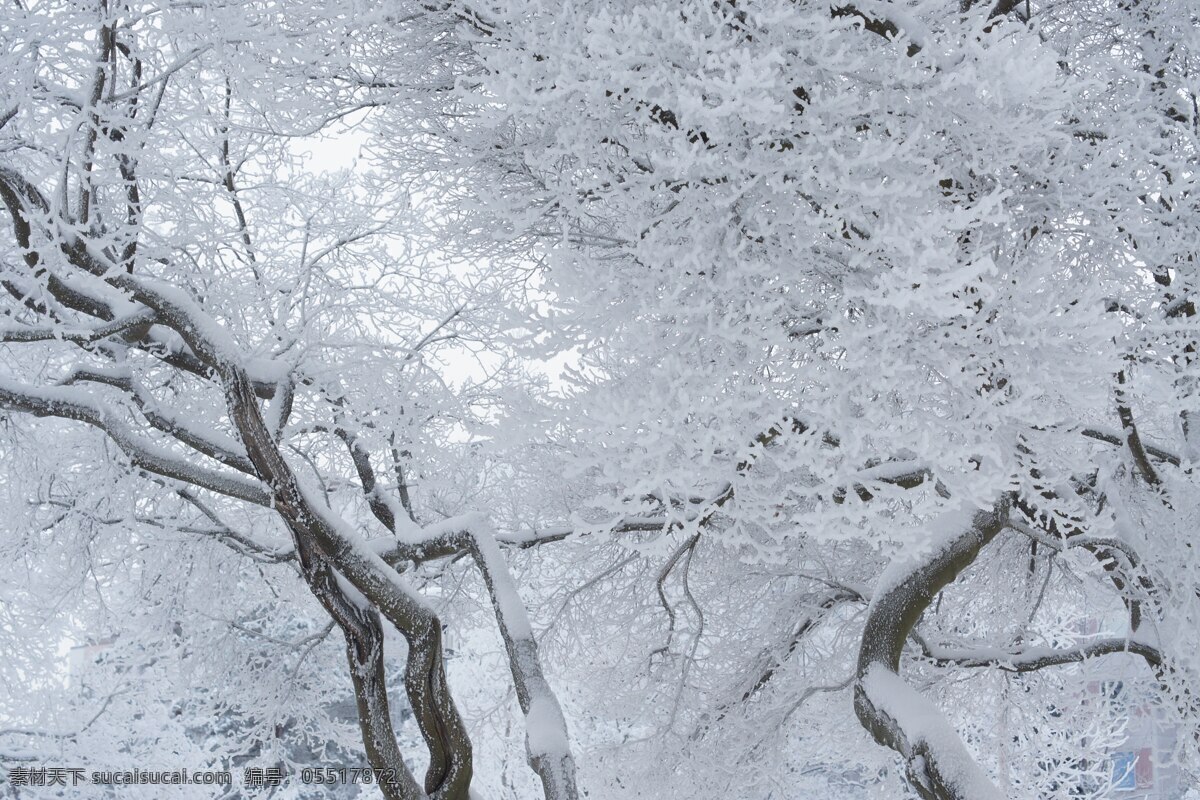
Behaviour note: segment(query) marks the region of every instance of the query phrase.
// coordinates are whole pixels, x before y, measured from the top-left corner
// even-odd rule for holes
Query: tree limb
[[[985,512],[967,504],[936,519],[927,555],[900,555],[885,572],[874,594],[861,639],[854,695],[855,711],[861,723],[879,743],[893,749],[905,759],[908,781],[924,800],[1001,800],[999,791],[965,751],[941,713],[933,704],[906,684],[898,674],[904,642],[934,597],[975,560],[981,549],[1004,528],[1010,502],[1007,495]]]
[[[270,498],[259,482],[231,474],[222,473],[192,464],[148,442],[144,442],[120,420],[121,413],[65,388],[30,387],[0,377],[0,407],[41,417],[55,417],[87,423],[103,431],[125,454],[133,465],[149,472],[261,506],[270,506]]]

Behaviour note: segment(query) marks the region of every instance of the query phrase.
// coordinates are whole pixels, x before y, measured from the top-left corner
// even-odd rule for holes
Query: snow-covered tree
[[[768,796],[781,774],[753,743],[795,748],[793,713],[817,691],[845,689],[865,730],[901,756],[910,787],[924,798],[1047,796],[1030,731],[1055,727],[1045,670],[1116,652],[1140,659],[1161,703],[1186,731],[1197,729],[1195,488],[1196,322],[1197,12],[1186,3],[999,3],[543,2],[454,4],[446,24],[462,73],[432,129],[402,101],[388,110],[396,130],[421,132],[422,149],[397,136],[386,155],[426,173],[446,240],[497,259],[514,250],[531,268],[537,317],[527,322],[529,354],[567,364],[567,387],[526,414],[528,448],[496,457],[527,469],[530,484],[553,487],[527,513],[538,523],[587,524],[619,553],[588,572],[594,648],[634,625],[666,626],[664,641],[633,646],[623,676],[595,684],[612,717],[633,706],[652,710],[613,735],[648,740],[643,786],[664,770],[684,776],[680,796]],[[1016,672],[1005,700],[1037,723],[1005,742],[987,709],[949,708],[969,747],[933,699],[975,669],[982,683]],[[1106,600],[1126,608],[1125,625],[1086,641],[1070,635],[1082,617],[1103,615]],[[616,608],[598,598],[614,584],[662,602]],[[1181,759],[1195,770],[1196,739],[1183,735]],[[1094,771],[1076,738],[1076,777]],[[741,729],[729,715],[738,706],[752,707]]]
[[[6,299],[0,404],[6,411],[6,506],[20,535],[5,538],[5,633],[11,684],[49,689],[62,680],[49,666],[64,639],[102,636],[112,646],[82,703],[93,721],[71,728],[72,707],[48,720],[53,704],[18,696],[5,701],[4,718],[35,722],[3,730],[12,759],[69,743],[73,754],[97,758],[96,731],[110,738],[109,753],[163,754],[164,725],[177,735],[172,747],[217,763],[302,762],[303,751],[335,758],[349,746],[337,700],[349,676],[365,753],[386,797],[465,798],[472,775],[472,742],[447,682],[443,625],[413,566],[432,551],[471,555],[491,595],[521,708],[529,717],[528,756],[550,797],[574,797],[573,768],[559,707],[542,674],[536,644],[490,527],[453,474],[456,446],[474,421],[490,416],[498,379],[520,379],[505,363],[484,365],[468,379],[447,375],[438,353],[472,354],[493,336],[508,277],[431,261],[419,252],[407,194],[371,175],[306,168],[304,154],[340,121],[369,109],[373,101],[355,79],[361,32],[381,23],[381,11],[366,4],[47,2],[6,5],[1,191],[9,232],[1,281]],[[401,755],[390,704],[384,625],[403,634],[402,684],[423,754]],[[345,639],[348,664],[331,675],[329,658],[307,661],[335,627]],[[413,506],[412,476],[431,472],[420,508]],[[159,714],[149,688],[182,696]]]
[[[4,677],[32,691],[0,704],[0,757],[175,755],[208,763],[312,765],[362,749],[388,798],[529,797],[535,774],[547,799],[579,797],[568,727],[588,795],[617,798],[917,795],[928,800],[1105,795],[1105,759],[1122,726],[1106,702],[1083,703],[1079,663],[1104,658],[1140,669],[1155,712],[1180,727],[1176,766],[1195,775],[1200,714],[1200,557],[1196,552],[1196,317],[1198,16],[1185,0],[810,3],[803,0],[378,3],[43,0],[4,7],[0,192],[7,218],[0,396],[10,535],[2,541]],[[110,643],[83,691],[62,692],[59,643],[89,635]],[[329,171],[312,156],[333,138],[365,145],[359,160]],[[347,683],[357,707],[358,740],[346,733]],[[347,643],[342,665],[328,641],[336,628]],[[510,768],[523,746],[533,776]],[[392,711],[402,685],[412,719]],[[526,729],[513,733],[510,688]]]

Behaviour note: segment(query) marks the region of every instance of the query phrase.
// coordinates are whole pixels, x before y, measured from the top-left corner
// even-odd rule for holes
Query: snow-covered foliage
[[[0,393],[7,535],[0,537],[0,679],[23,690],[0,698],[0,759],[116,765],[122,758],[236,766],[356,764],[394,770],[386,797],[788,797],[1107,797],[1125,722],[1107,703],[1086,702],[1090,674],[1118,667],[1145,685],[1145,712],[1176,735],[1157,772],[1186,786],[1200,771],[1200,555],[1197,551],[1200,376],[1196,355],[1200,18],[1188,0],[811,3],[806,0],[505,0],[389,3],[23,0],[0,10],[0,195],[5,207]],[[65,648],[87,642],[89,668],[65,675]]]
[[[854,683],[856,647],[829,643],[861,631],[862,612],[828,611],[826,602],[858,605],[914,578],[908,565],[937,555],[928,526],[948,508],[988,509],[1009,497],[1008,522],[964,577],[968,603],[948,594],[915,630],[923,680],[962,679],[957,660],[1024,670],[1034,649],[1073,644],[1082,618],[1105,615],[1125,597],[1135,617],[1105,631],[1159,648],[1167,665],[1145,669],[1145,681],[1170,684],[1163,705],[1194,729],[1196,578],[1194,483],[1196,384],[1194,304],[1196,217],[1195,12],[1182,4],[828,4],[781,2],[490,3],[458,7],[456,32],[476,56],[451,99],[457,113],[431,134],[425,166],[448,238],[499,259],[510,247],[539,268],[526,353],[566,365],[564,384],[522,414],[525,447],[498,453],[539,497],[517,513],[514,526],[574,526],[611,554],[585,577],[587,598],[568,597],[585,649],[610,649],[647,610],[613,612],[606,593],[664,607],[643,643],[599,660],[613,679],[588,681],[592,661],[569,684],[597,685],[581,706],[644,710],[597,739],[593,752],[627,739],[607,774],[624,787],[637,751],[649,786],[669,763],[681,796],[766,796],[784,775],[806,773],[827,741],[793,741],[811,690]],[[1045,796],[1038,759],[1022,757],[961,707],[948,708],[1012,795]],[[873,768],[844,766],[856,734],[845,732],[833,772]],[[401,137],[386,154],[422,164]],[[403,103],[387,112],[400,130],[414,120]],[[629,530],[662,518],[664,532],[632,537]],[[1024,712],[1044,718],[1046,697],[1040,689]],[[937,640],[955,644],[955,659],[936,659]],[[828,710],[814,706],[811,718],[827,731]],[[1044,681],[1040,672],[1012,679],[1027,687]],[[816,616],[829,640],[806,630]],[[881,561],[900,555],[881,582]]]

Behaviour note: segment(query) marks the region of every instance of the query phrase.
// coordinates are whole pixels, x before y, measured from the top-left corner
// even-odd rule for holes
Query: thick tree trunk
[[[966,751],[958,737],[937,707],[905,683],[899,676],[900,657],[907,637],[935,596],[975,560],[981,549],[1001,531],[1007,518],[1009,498],[1005,496],[990,512],[967,506],[947,513],[935,521],[927,552],[900,554],[882,575],[871,604],[862,636],[854,694],[856,716],[877,742],[898,752],[905,759],[908,780],[923,800],[1001,800],[1001,793]]]

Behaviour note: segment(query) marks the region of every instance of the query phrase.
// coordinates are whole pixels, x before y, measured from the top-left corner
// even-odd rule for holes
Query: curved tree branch
[[[946,513],[932,523],[933,533],[924,553],[900,555],[885,571],[874,593],[862,635],[854,694],[855,711],[861,723],[879,743],[896,751],[905,759],[908,781],[924,800],[1001,800],[1000,792],[971,758],[937,707],[899,678],[899,665],[904,643],[933,598],[975,560],[981,550],[1004,528],[1011,498],[1005,495],[991,510],[980,510],[970,504]]]
[[[920,638],[914,636],[926,657],[939,664],[966,667],[996,667],[1004,671],[1019,673],[1034,671],[1049,667],[1081,662],[1088,659],[1116,653],[1130,653],[1140,656],[1154,669],[1162,666],[1162,657],[1158,649],[1132,638],[1110,638],[1092,642],[1071,648],[1026,647],[1013,650],[974,647],[970,648],[958,648],[930,645]]]

